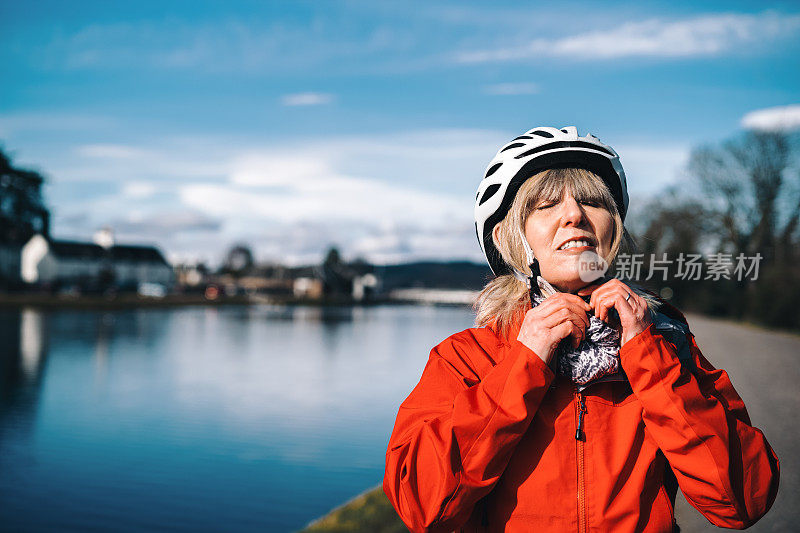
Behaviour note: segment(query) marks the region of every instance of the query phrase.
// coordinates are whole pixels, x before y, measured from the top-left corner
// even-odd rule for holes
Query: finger
[[[590,321],[587,313],[583,307],[579,306],[573,302],[569,302],[559,308],[555,308],[548,314],[562,319],[571,316],[578,319],[582,323],[584,328],[588,328],[590,324]]]
[[[570,319],[560,323],[550,330],[555,334],[558,341],[564,340],[568,337],[572,337],[572,346],[577,347],[584,339],[583,333],[579,325],[575,322]]]
[[[587,311],[591,310],[591,306],[582,298],[576,294],[568,293],[564,295],[564,299],[577,305],[581,308]]]
[[[582,322],[577,322],[573,319],[570,319],[570,321],[573,325],[572,336],[574,339],[573,346],[576,347],[586,338],[586,329]]]
[[[607,281],[598,287],[599,291],[593,291],[590,303],[594,306],[598,299],[617,290],[621,290],[627,292],[632,292],[632,290],[625,284],[617,278],[612,278]]]
[[[586,309],[589,305],[582,301],[580,306],[577,302],[569,301],[565,306],[573,315],[579,318],[584,325],[584,327],[589,328],[590,322],[588,312],[590,312],[591,308]]]
[[[563,297],[552,297],[533,309],[539,311],[535,314],[541,318],[556,313],[562,309],[567,309],[581,317],[582,317],[588,327],[589,323],[588,312],[592,312],[592,308],[584,301],[575,295],[569,295],[569,298]],[[549,299],[553,301],[548,302]]]
[[[602,285],[600,284],[594,284],[583,288],[579,290],[576,294],[579,296],[588,296],[590,295]]]
[[[595,313],[598,318],[603,321],[607,323],[609,318],[610,313],[610,309],[614,308],[614,301],[613,294],[606,294],[597,300],[595,304]]]
[[[579,342],[586,339],[586,328],[584,322],[573,314],[566,314],[559,312],[543,320],[543,326],[551,331],[551,334],[564,323],[571,323],[575,328],[574,333],[569,333],[558,337],[559,340],[563,339],[565,335],[573,334]]]
[[[614,294],[614,306],[619,314],[621,323],[626,326],[632,324],[637,321],[636,315],[635,302],[632,294],[629,299],[627,296],[629,293],[623,294]]]
[[[549,297],[540,305],[548,304],[548,307],[562,305],[567,302],[570,302],[578,305],[586,311],[590,311],[591,307],[587,302],[577,295],[569,293],[560,293]]]
[[[567,308],[561,308],[546,316],[541,318],[543,325],[550,328],[554,327],[558,324],[568,320],[571,321],[585,330],[589,324],[588,319],[584,319],[581,315]]]
[[[600,286],[595,290],[591,292],[590,302],[589,302],[593,309],[597,310],[597,304],[598,300],[608,293],[610,287],[607,282]]]
[[[592,302],[593,308],[597,311],[601,306],[601,302],[605,302],[604,307],[609,307],[608,300],[613,301],[614,296],[617,295],[627,296],[629,289],[618,280],[614,279],[603,285],[601,289],[592,293]]]
[[[563,322],[557,326],[552,330],[557,339],[561,340],[565,338],[571,334],[573,329],[573,324],[569,322]]]
[[[599,306],[602,310],[597,312],[602,316],[601,320],[607,321],[611,307],[616,310],[622,324],[628,324],[635,320],[635,310],[632,304],[626,300],[627,292],[623,293],[619,291],[616,291],[607,295],[599,302]]]
[[[605,300],[605,291],[602,293],[596,291],[592,295],[590,303],[592,306],[596,317],[601,320],[605,321],[605,307],[602,305]]]
[[[595,312],[595,316],[604,322],[607,322],[609,305],[606,299],[599,299],[594,302]]]
[[[571,335],[573,340],[572,345],[573,348],[577,348],[584,339],[584,333],[582,329],[577,326],[573,326],[573,330]]]

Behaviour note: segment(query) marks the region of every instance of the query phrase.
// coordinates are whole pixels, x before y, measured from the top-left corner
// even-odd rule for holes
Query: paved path
[[[779,458],[781,465],[781,480],[776,502],[766,516],[747,531],[757,532],[776,531],[782,532],[800,531],[800,419],[800,335],[773,332],[737,323],[707,318],[695,315],[687,315],[690,327],[703,354],[714,366],[726,370],[735,388],[746,404],[752,423],[763,431]],[[687,503],[679,491],[676,516],[683,533],[722,531],[712,525],[698,512]]]

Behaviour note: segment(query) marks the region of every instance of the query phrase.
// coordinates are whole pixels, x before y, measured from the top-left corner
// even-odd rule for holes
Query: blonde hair
[[[559,202],[566,190],[579,202],[595,202],[611,214],[613,222],[612,246],[604,259],[611,265],[622,246],[633,249],[635,245],[624,226],[616,204],[609,189],[598,175],[581,168],[555,168],[545,170],[536,174],[522,184],[507,214],[492,234],[494,244],[506,263],[527,276],[531,275],[522,242],[525,222],[535,206],[542,202]],[[529,302],[527,285],[510,273],[497,277],[488,283],[478,295],[475,304],[477,328],[494,324],[505,336],[510,325],[524,313]],[[653,298],[647,295],[648,305]],[[644,296],[641,290],[635,291]]]

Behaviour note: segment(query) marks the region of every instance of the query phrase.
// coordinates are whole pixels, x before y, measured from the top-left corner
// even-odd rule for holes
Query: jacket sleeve
[[[383,488],[400,517],[411,531],[452,531],[467,522],[476,502],[491,491],[503,472],[518,442],[527,429],[554,376],[552,372],[535,353],[516,340],[508,344],[497,342],[490,357],[498,362],[479,378],[464,362],[484,350],[468,330],[448,339],[433,349],[419,382],[400,408],[388,447]]]
[[[745,406],[724,370],[715,369],[702,354],[688,329],[661,328],[655,323],[621,347],[620,354],[621,361],[635,394],[642,405],[644,422],[647,430],[665,455],[687,500],[713,524],[720,527],[743,529],[758,521],[770,508],[777,494],[779,479],[779,461],[762,432],[752,426]]]

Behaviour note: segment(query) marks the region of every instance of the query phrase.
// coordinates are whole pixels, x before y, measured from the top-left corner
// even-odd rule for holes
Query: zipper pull
[[[583,395],[579,392],[577,393],[579,405],[578,406],[579,411],[578,414],[578,422],[575,437],[576,440],[581,441],[585,440],[585,436],[583,433],[583,424],[584,414],[586,411]]]

